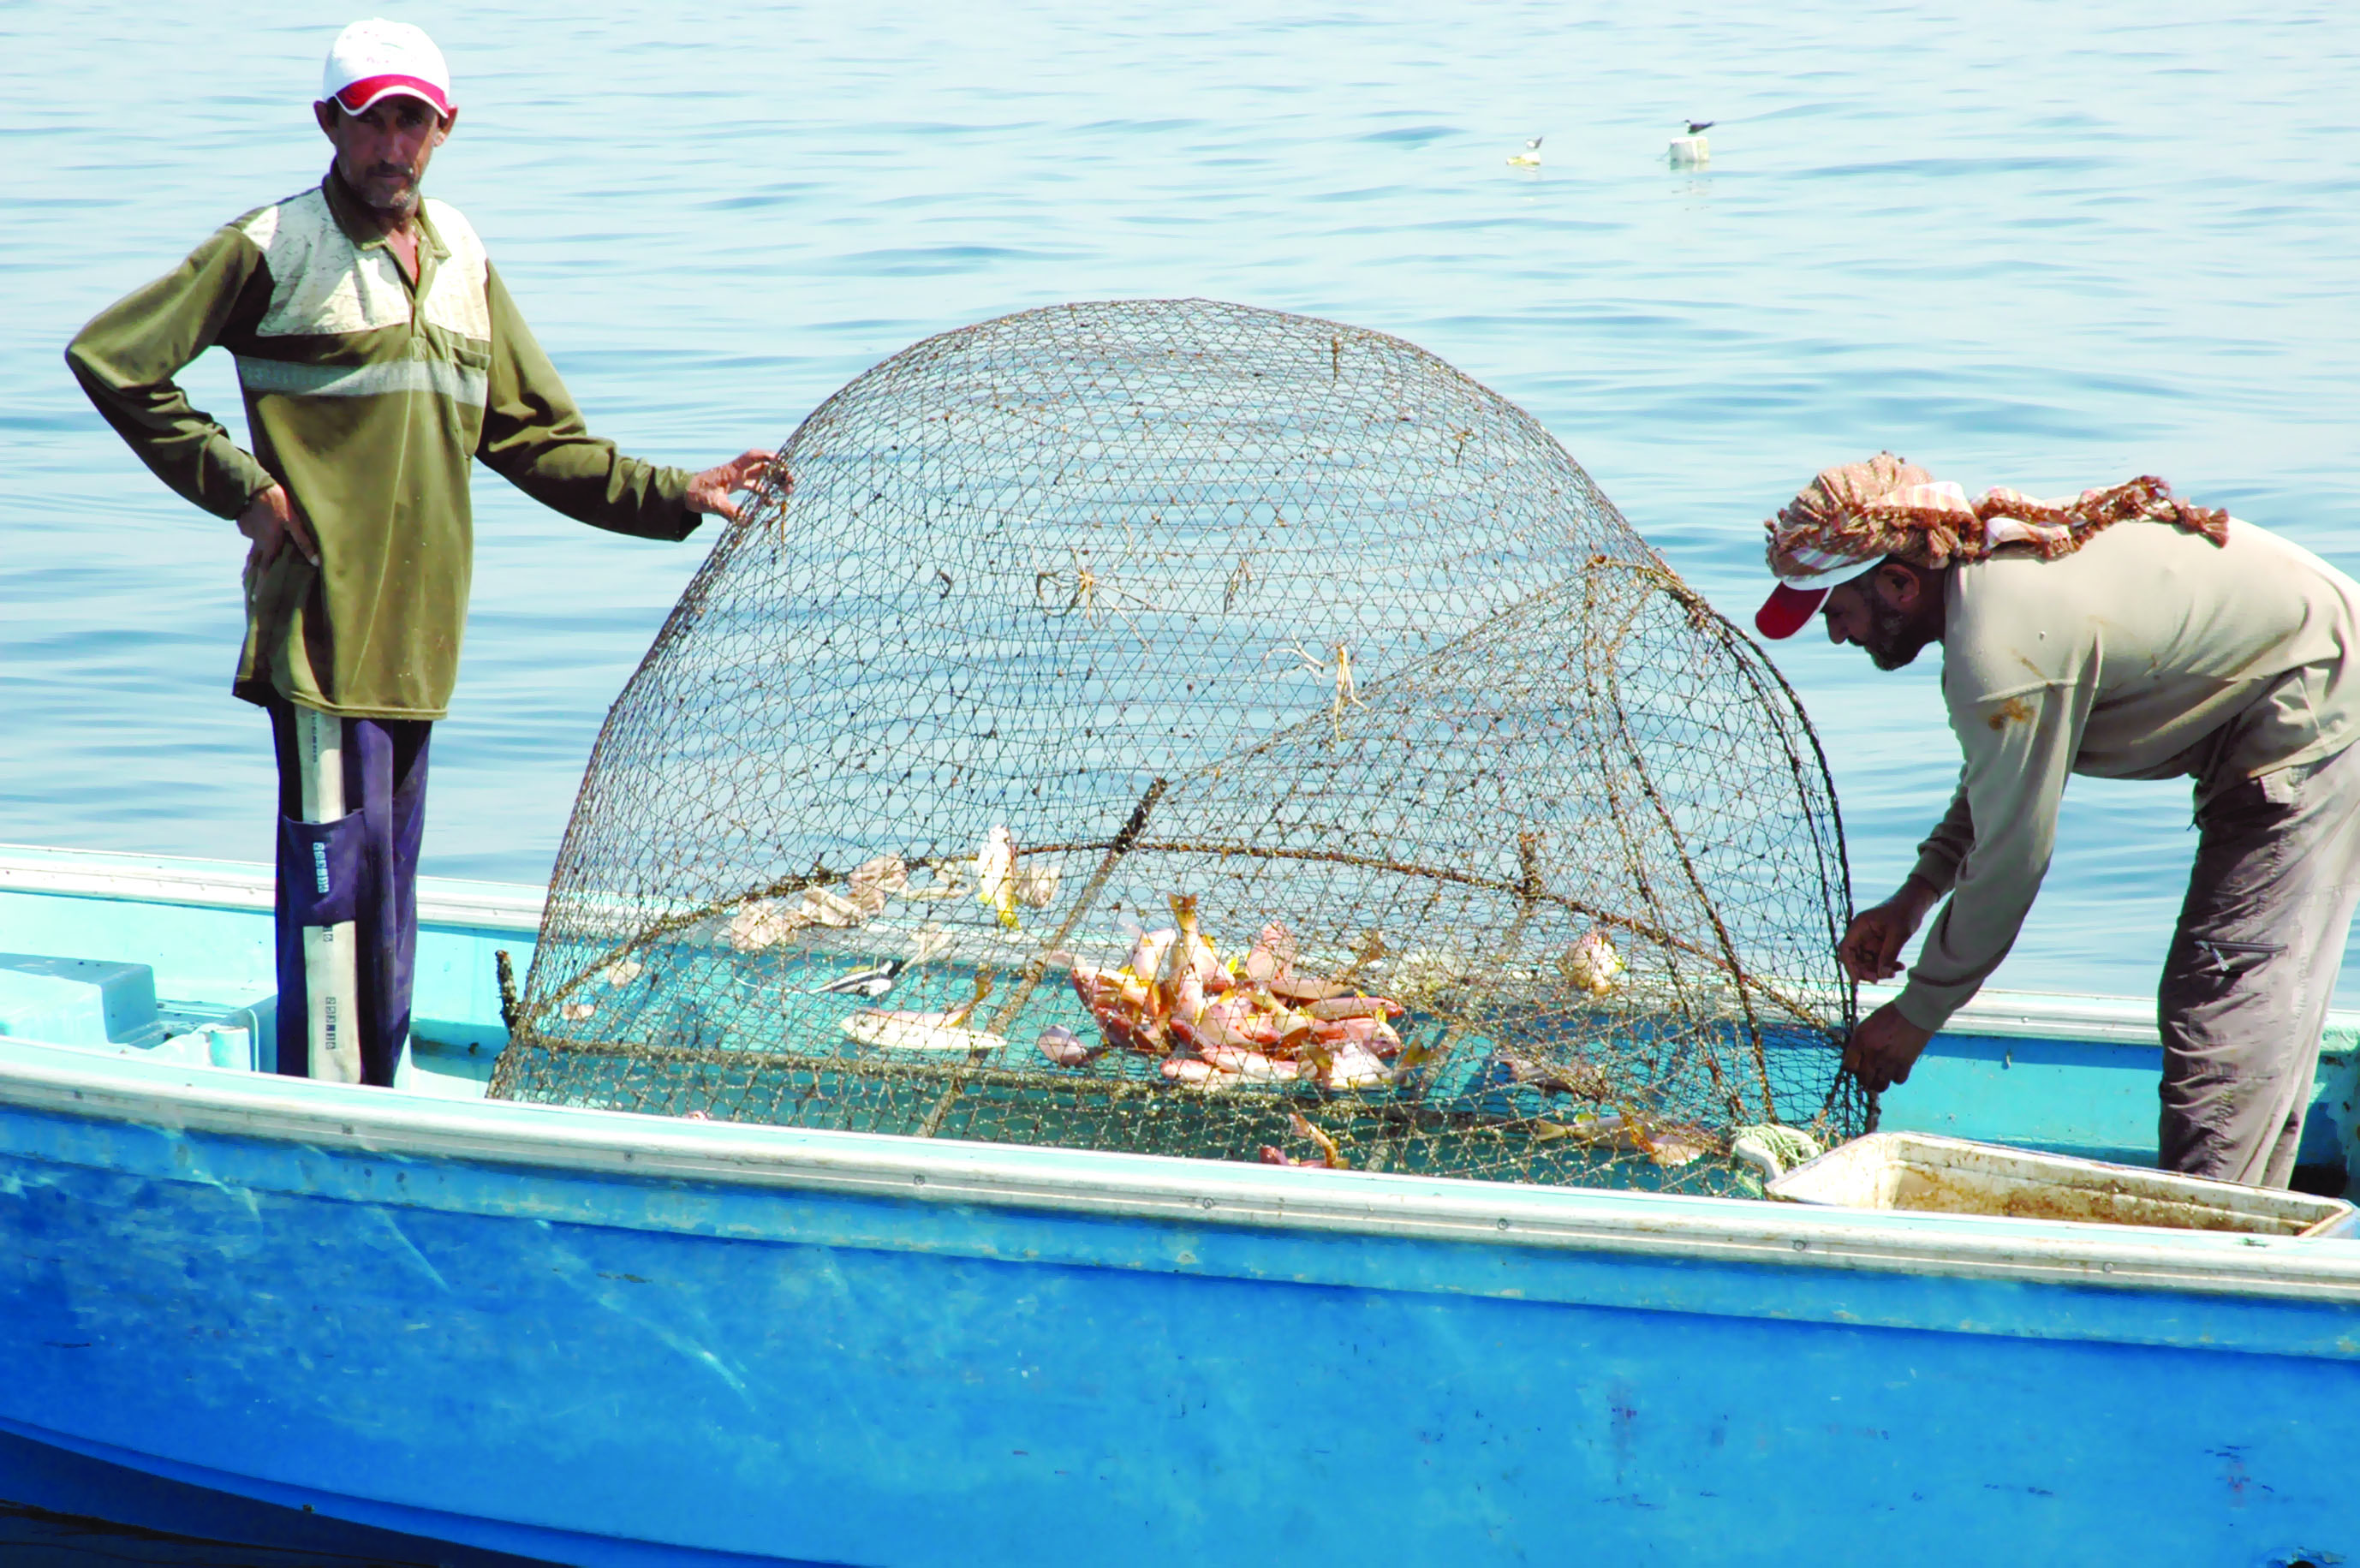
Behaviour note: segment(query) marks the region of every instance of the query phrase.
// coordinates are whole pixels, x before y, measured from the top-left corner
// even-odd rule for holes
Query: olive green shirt
[[[2233,518],[2223,547],[2164,522],[2119,522],[2060,560],[2007,554],[1956,568],[1947,583],[1942,689],[1965,763],[1950,811],[1922,846],[1914,874],[1950,897],[1931,927],[1896,1006],[1913,1025],[1936,1030],[1973,994],[2012,947],[2050,861],[2060,800],[2069,773],[2137,779],[2193,776],[2199,804],[2235,784],[2333,757],[2360,737],[2360,584],[2278,535]]]
[[[583,522],[644,538],[683,539],[700,520],[684,507],[689,475],[632,459],[586,432],[579,411],[516,309],[474,230],[453,207],[426,199],[418,216],[418,277],[410,277],[333,171],[318,187],[249,214],[214,233],[172,272],[110,306],[77,334],[65,357],[94,405],[158,477],[191,503],[230,519],[275,480],[284,486],[318,541],[317,567],[291,547],[246,580],[247,631],[234,689],[257,703],[277,694],[340,716],[430,719],[443,717],[455,682],[473,568],[469,459],[477,457],[536,499]],[[243,452],[215,420],[192,407],[172,378],[214,344],[235,355],[255,452]]]

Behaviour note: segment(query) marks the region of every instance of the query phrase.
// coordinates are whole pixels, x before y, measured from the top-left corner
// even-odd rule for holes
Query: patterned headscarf
[[[1891,556],[1929,569],[1983,559],[2012,546],[2048,560],[2069,554],[2106,526],[2134,519],[2170,522],[2223,546],[2227,539],[2227,512],[2179,500],[2162,479],[2149,476],[2055,500],[2038,500],[2010,488],[1994,488],[1972,500],[1956,483],[1936,481],[1925,471],[1886,451],[1866,461],[1824,469],[1765,525],[1768,564],[1781,584],[1756,616],[1757,628],[1773,639],[1791,635],[1816,612],[1834,577]]]

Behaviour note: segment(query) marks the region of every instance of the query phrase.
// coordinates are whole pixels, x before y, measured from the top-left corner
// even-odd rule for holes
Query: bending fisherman
[[[732,494],[761,477],[772,455],[756,449],[697,475],[630,458],[591,434],[464,216],[421,192],[428,164],[457,119],[443,57],[422,31],[404,24],[366,20],[344,28],[331,48],[314,118],[334,151],[319,186],[254,211],[215,232],[170,273],[107,308],[77,334],[65,357],[97,409],[160,478],[191,502],[235,523],[252,543],[244,571],[248,626],[233,690],[269,710],[280,774],[278,915],[279,1070],[388,1084],[408,1031],[416,931],[415,888],[432,722],[444,717],[456,675],[473,562],[468,464],[477,458],[542,503],[585,523],[644,538],[683,540],[706,512],[737,519]],[[179,371],[214,344],[235,355],[255,452],[248,454],[174,384]]]
[[[1881,669],[1897,669],[1939,641],[1945,701],[1965,760],[1957,793],[1901,888],[1853,921],[1839,949],[1847,971],[1865,981],[1890,978],[1924,916],[1948,895],[1901,992],[1856,1028],[1845,1061],[1871,1092],[1905,1080],[1928,1039],[1988,977],[2012,946],[2049,865],[2066,776],[2194,777],[2199,848],[2158,998],[2164,1059],[2158,1162],[2169,1170],[2279,1188],[2289,1182],[2327,1010],[2360,886],[2360,667],[2355,655],[2360,583],[2262,528],[2179,499],[2153,477],[2046,503],[2002,488],[1975,499],[1888,454],[1825,470],[1766,526],[1776,587],[1756,618],[1764,635],[1782,639],[1821,613],[1832,641],[1860,645]]]

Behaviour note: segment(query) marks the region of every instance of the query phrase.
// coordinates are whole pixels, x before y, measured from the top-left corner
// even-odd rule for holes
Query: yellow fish
[[[1014,844],[1004,824],[992,827],[973,862],[978,881],[978,900],[993,908],[1002,927],[1014,930],[1020,923],[1016,911],[1019,899]]]

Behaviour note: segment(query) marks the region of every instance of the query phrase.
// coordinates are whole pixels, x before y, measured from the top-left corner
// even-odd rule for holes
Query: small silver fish
[[[877,967],[845,976],[810,991],[810,994],[856,995],[873,1000],[882,997],[892,989],[909,964],[909,959],[895,959]]]
[[[1041,1031],[1036,1043],[1041,1052],[1051,1063],[1063,1067],[1078,1067],[1086,1064],[1096,1053],[1071,1030],[1061,1025],[1051,1025]]]

